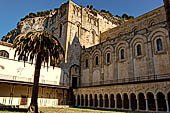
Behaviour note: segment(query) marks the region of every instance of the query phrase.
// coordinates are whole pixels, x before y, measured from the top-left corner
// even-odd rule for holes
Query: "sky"
[[[57,8],[63,3],[67,2],[69,0],[0,0],[0,39],[1,41],[1,37],[5,35],[10,31],[15,28],[20,19],[24,17],[31,12],[33,12],[35,13],[39,11],[43,11],[52,9]],[[85,6],[89,5],[93,5],[93,7],[99,10],[104,9],[109,11],[114,15],[120,15],[120,16],[125,13],[132,16],[136,17],[148,12],[159,7],[163,5],[163,0],[71,0],[74,2],[78,4],[79,5]]]

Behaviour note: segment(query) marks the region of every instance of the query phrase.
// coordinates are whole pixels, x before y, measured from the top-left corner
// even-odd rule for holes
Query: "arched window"
[[[85,63],[85,67],[88,68],[88,59],[86,59]]]
[[[98,56],[97,55],[95,59],[96,63],[96,66],[100,65],[99,64],[98,60]]]
[[[60,31],[59,36],[61,39],[62,33],[62,24],[60,24]]]
[[[136,47],[137,52],[137,56],[141,56],[142,55],[142,51],[141,46],[139,43]]]
[[[110,63],[110,53],[107,53],[107,63]]]
[[[9,53],[8,52],[4,50],[0,50],[0,56],[4,57],[5,58],[9,58]]]
[[[157,51],[162,51],[163,49],[162,40],[161,39],[157,39],[156,41],[157,47]]]
[[[120,54],[120,58],[121,60],[125,59],[124,49],[121,49]]]

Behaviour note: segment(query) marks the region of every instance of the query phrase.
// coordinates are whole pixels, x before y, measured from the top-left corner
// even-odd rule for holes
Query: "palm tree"
[[[38,91],[39,83],[40,71],[42,63],[43,63],[45,67],[45,64],[47,64],[47,70],[48,68],[49,62],[57,64],[59,64],[64,56],[64,51],[57,39],[51,34],[47,34],[49,33],[46,31],[41,31],[37,32],[30,32],[23,34],[18,35],[14,41],[13,48],[16,48],[14,57],[16,57],[17,54],[18,56],[18,60],[21,58],[23,58],[25,65],[25,59],[28,58],[32,64],[34,60],[35,61],[35,65],[34,80],[33,88],[32,92],[32,96],[30,105],[28,109],[28,112],[38,113],[38,105],[37,101],[38,97]]]

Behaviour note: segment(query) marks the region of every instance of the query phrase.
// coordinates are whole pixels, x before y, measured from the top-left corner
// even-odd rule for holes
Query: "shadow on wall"
[[[68,62],[72,64],[71,65],[77,64],[75,65],[80,65],[80,56],[82,47],[81,47],[79,38],[75,35],[75,36],[72,42],[69,43],[68,50]]]

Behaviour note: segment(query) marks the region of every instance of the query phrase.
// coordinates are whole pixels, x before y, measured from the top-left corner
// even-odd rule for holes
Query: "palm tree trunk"
[[[168,31],[170,36],[170,0],[162,0],[164,1],[164,5],[166,13],[166,17],[168,26]]]
[[[32,93],[31,103],[28,109],[28,112],[34,113],[38,113],[38,104],[37,99],[38,101],[38,96],[39,82],[40,73],[41,65],[41,53],[38,53],[35,67],[34,78],[34,82],[33,86]]]

